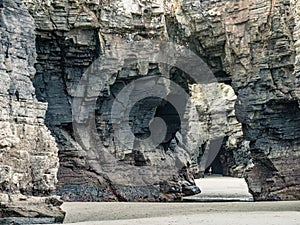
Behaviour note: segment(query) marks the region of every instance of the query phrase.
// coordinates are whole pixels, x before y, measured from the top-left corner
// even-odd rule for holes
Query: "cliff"
[[[0,20],[1,27],[0,50],[0,62],[1,86],[0,95],[1,113],[0,125],[1,129],[0,154],[0,224],[9,224],[13,221],[17,223],[26,223],[26,221],[51,223],[55,222],[62,222],[64,215],[57,206],[61,205],[59,198],[53,196],[57,179],[57,173],[59,164],[58,151],[55,141],[50,132],[44,123],[44,119],[48,104],[39,102],[35,97],[35,90],[31,80],[35,75],[35,70],[34,65],[36,56],[34,22],[27,9],[20,1],[7,1],[3,0],[0,6],[1,15]]]
[[[246,177],[250,190],[256,200],[277,199],[299,199],[299,131],[300,127],[299,116],[299,89],[298,48],[299,30],[298,13],[299,5],[297,1],[241,1],[237,2],[229,1],[204,1],[200,2],[188,1],[179,2],[180,6],[171,18],[173,18],[172,24],[182,28],[186,35],[182,35],[184,40],[190,40],[195,49],[217,73],[221,74],[232,81],[231,85],[237,94],[237,99],[235,107],[238,120],[243,124],[243,130],[244,138],[250,141],[251,156],[253,160],[254,167]]]
[[[46,101],[49,105],[46,119],[46,123],[56,138],[60,152],[59,184],[58,189],[64,200],[72,201],[135,200],[160,201],[164,199],[176,199],[181,197],[182,189],[188,193],[198,191],[193,182],[193,174],[201,175],[210,163],[204,160],[199,169],[199,164],[205,151],[210,150],[210,142],[221,142],[224,174],[243,176],[246,167],[251,164],[248,152],[247,143],[243,140],[241,128],[234,115],[235,96],[226,79],[227,85],[210,87],[215,90],[204,94],[200,86],[194,85],[186,72],[153,58],[147,59],[149,55],[159,54],[159,42],[169,41],[178,36],[172,33],[175,28],[172,23],[174,11],[171,5],[165,5],[161,2],[133,2],[129,3],[116,1],[106,2],[64,2],[26,2],[36,24],[37,60],[36,67],[37,71],[34,81],[37,96],[40,101]],[[124,146],[117,141],[118,132],[127,138],[124,130],[117,131],[116,125],[125,118],[111,118],[111,112],[116,96],[124,94],[121,90],[145,75],[164,78],[178,85],[181,92],[186,90],[199,112],[195,112],[182,97],[176,95],[168,83],[162,84],[151,97],[142,91],[153,88],[151,81],[136,81],[139,90],[131,90],[136,96],[143,95],[150,97],[140,102],[132,100],[124,110],[131,110],[129,120],[133,134]],[[144,139],[151,133],[148,125],[156,116],[163,118],[167,126],[166,138],[162,137],[162,144],[152,150],[149,145],[137,146],[138,139]],[[81,83],[94,67],[103,67],[96,72],[100,75],[92,80],[92,85],[99,84],[89,96],[89,100],[81,99],[81,103],[76,104],[80,89],[86,89]],[[161,99],[170,100],[182,98],[182,106],[179,110]],[[85,119],[74,126],[74,116],[79,108]],[[137,58],[136,62],[126,63],[123,58]],[[144,42],[151,40],[154,50],[150,50]],[[115,156],[106,161],[102,152]],[[180,136],[183,136],[185,148],[180,147]],[[145,44],[139,50],[136,43]],[[222,104],[218,106],[218,98],[222,98]],[[183,130],[183,116],[187,121]],[[95,142],[96,135],[100,138],[96,144],[90,142]],[[93,120],[97,122],[90,127]],[[93,131],[97,134],[91,138]],[[177,182],[184,182],[183,186]]]
[[[299,3],[293,0],[261,1],[192,1],[183,0],[161,1],[127,0],[59,1],[23,0],[24,5],[16,1],[3,1],[1,11],[2,47],[1,52],[3,84],[2,102],[3,143],[0,172],[1,190],[5,195],[19,193],[26,195],[50,196],[55,187],[57,169],[58,183],[55,190],[66,201],[160,201],[179,200],[182,196],[200,192],[192,179],[202,176],[206,168],[211,165],[216,169],[220,167],[224,175],[245,177],[251,192],[256,200],[286,200],[299,199],[300,169],[299,165],[300,147],[299,19]],[[5,18],[15,18],[9,24]]]

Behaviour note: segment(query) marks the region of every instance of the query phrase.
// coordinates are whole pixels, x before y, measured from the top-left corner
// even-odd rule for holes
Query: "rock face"
[[[185,185],[193,187],[192,174],[203,174],[204,170],[211,162],[205,158],[205,152],[221,141],[218,157],[225,175],[246,176],[250,190],[256,200],[277,199],[299,199],[299,193],[299,106],[298,19],[298,1],[244,1],[240,2],[216,1],[79,1],[52,1],[26,0],[26,4],[35,21],[36,27],[37,62],[35,66],[37,71],[34,82],[38,99],[49,103],[46,122],[58,144],[61,163],[58,175],[59,181],[58,190],[65,200],[101,201],[106,200],[142,200],[153,201],[178,198]],[[113,125],[110,111],[117,95],[132,82],[144,76],[161,77],[173,81],[187,92],[197,109],[197,113],[190,111],[189,105],[186,101],[183,114],[189,125],[184,133],[180,131],[179,120],[173,107],[160,99],[148,98],[133,106],[129,116],[130,128],[135,137],[128,140],[128,145],[120,147],[116,139],[116,129]],[[211,89],[220,90],[219,94],[214,93],[204,96],[200,86],[185,73],[179,69],[164,65],[160,62],[122,61],[122,55],[129,51],[126,43],[138,43],[146,40],[156,42],[170,41],[185,46],[193,51],[207,63],[217,79],[223,85]],[[91,71],[90,66],[100,58],[110,60],[102,72],[96,88],[97,100],[94,92],[90,97],[91,102],[84,100],[85,112],[77,127],[73,127],[74,99],[79,98],[78,93],[85,71]],[[163,118],[167,124],[167,134],[162,143],[155,151],[149,151],[149,146],[140,146],[135,143],[138,138],[144,139],[153,133],[149,124],[155,116]],[[91,142],[91,133],[84,128],[88,121],[93,121],[93,135],[99,138],[97,144]],[[165,175],[151,171],[151,167],[158,167],[161,172],[163,165],[176,170]],[[172,91],[169,84],[163,83],[160,91],[170,98]],[[133,52],[132,57],[148,59],[147,52]],[[77,130],[79,126],[85,137],[77,138]],[[99,150],[115,157],[108,160],[106,155],[99,155]],[[218,107],[218,99],[225,103],[224,107]],[[230,85],[237,96],[237,101],[232,90],[225,85]],[[138,181],[131,177],[144,178]]]
[[[9,1],[3,0],[0,6],[0,22],[1,26],[0,47],[0,66],[1,82],[0,95],[1,113],[0,125],[1,129],[0,152],[0,223],[3,224],[21,224],[25,221],[32,223],[36,222],[40,223],[59,222],[63,222],[64,214],[59,208],[61,203],[58,198],[52,197],[57,179],[57,172],[59,165],[59,161],[57,155],[58,150],[54,139],[47,128],[44,123],[45,114],[47,109],[47,104],[38,102],[35,96],[35,91],[31,80],[35,74],[34,64],[36,55],[35,44],[34,22],[27,9],[20,1]]]
[[[253,165],[249,149],[249,142],[243,138],[242,128],[242,124],[238,122],[235,113],[234,106],[237,98],[232,87],[223,83],[215,85],[202,85],[194,84],[191,88],[191,97],[200,115],[200,120],[204,122],[200,124],[202,137],[204,136],[206,141],[204,145],[208,145],[219,137],[224,137],[220,151],[210,155],[211,159],[209,159],[205,162],[200,160],[203,158],[205,147],[200,148],[199,152],[195,152],[191,155],[198,157],[199,171],[200,174],[211,167],[213,173],[220,173],[226,176],[244,177],[246,172],[251,169]],[[208,89],[217,90],[208,95]],[[223,113],[224,114],[223,118],[219,115]]]
[[[247,146],[242,138],[241,125],[236,120],[234,114],[234,93],[230,87],[221,86],[217,88],[220,92],[216,97],[214,92],[205,96],[200,87],[193,86],[193,82],[188,80],[187,75],[176,69],[158,62],[143,62],[142,60],[126,65],[119,59],[128,52],[137,58],[146,59],[149,54],[129,48],[125,43],[138,43],[145,40],[160,42],[176,37],[169,22],[173,13],[173,8],[160,2],[124,2],[120,1],[102,2],[73,2],[67,1],[59,2],[25,1],[37,27],[36,32],[37,52],[36,75],[34,81],[38,100],[48,102],[49,106],[47,113],[46,123],[56,138],[59,149],[60,162],[58,191],[66,201],[113,201],[117,200],[136,201],[158,201],[166,199],[178,199],[184,194],[199,193],[193,182],[193,174],[203,174],[206,167],[210,164],[212,160],[202,160],[205,151],[209,150],[210,142],[216,139],[224,140],[221,156],[225,175],[242,176],[249,162],[248,149],[240,146]],[[199,112],[195,114],[183,101],[181,116],[185,115],[189,124],[184,131],[188,134],[183,136],[180,117],[173,106],[159,98],[151,97],[134,104],[128,104],[125,110],[131,110],[129,119],[133,136],[124,147],[119,145],[116,139],[117,132],[112,120],[122,121],[121,118],[111,118],[112,105],[120,91],[132,82],[144,76],[149,76],[168,79],[177,84],[191,96]],[[72,109],[84,72],[102,56],[106,61],[109,55],[109,61],[99,77],[99,86],[84,104],[85,110],[91,107],[92,111],[86,112],[85,120],[79,122],[79,127],[95,119],[96,135],[101,143],[91,143],[91,131],[80,130],[87,135],[78,140],[72,116]],[[154,117],[162,117],[167,125],[166,137],[162,139],[162,144],[152,151],[148,145],[138,146],[136,142],[138,138],[143,139],[155,132],[149,130],[149,124]],[[157,91],[170,99],[176,98],[169,83],[162,84]],[[98,150],[114,155],[115,159],[103,160],[104,156]],[[89,105],[93,98],[97,98],[96,107]],[[137,96],[145,94],[141,87],[135,94]],[[204,103],[211,100],[216,103],[208,107]],[[148,85],[142,85],[146,89],[151,89],[151,80]],[[225,107],[218,106],[218,101],[225,102]],[[95,114],[91,118],[88,114]],[[199,161],[203,162],[199,168]]]
[[[26,195],[49,196],[55,188],[56,170],[58,178],[57,192],[67,201],[158,201],[179,199],[185,194],[192,194],[200,191],[194,185],[193,176],[202,176],[208,166],[221,167],[221,173],[232,176],[245,176],[251,192],[256,200],[276,200],[299,199],[300,114],[299,53],[299,3],[293,0],[265,1],[208,1],[184,0],[161,1],[127,0],[59,1],[23,0],[29,11],[31,18],[22,4],[3,1],[1,10],[2,76],[2,91],[2,129],[0,183],[4,197],[13,193]],[[198,81],[195,77],[206,72],[216,78]],[[59,149],[60,166],[58,170],[57,148],[44,123],[50,129]],[[21,12],[23,23],[16,19],[12,23],[7,21],[17,17],[15,12]],[[155,147],[144,140],[160,141]],[[217,166],[213,160],[216,155],[219,162]]]
[[[220,74],[226,75],[232,82],[232,86],[237,94],[236,111],[237,118],[243,125],[244,137],[249,140],[254,166],[253,170],[248,174],[246,179],[251,192],[256,200],[279,199],[299,199],[299,148],[299,131],[300,127],[299,108],[299,87],[298,50],[299,22],[296,18],[298,17],[299,4],[295,1],[241,1],[237,2],[219,1],[203,1],[202,3],[194,1],[182,1],[179,8],[172,18],[172,25],[181,26],[185,32],[183,40],[191,40],[199,54],[207,59],[207,63]]]

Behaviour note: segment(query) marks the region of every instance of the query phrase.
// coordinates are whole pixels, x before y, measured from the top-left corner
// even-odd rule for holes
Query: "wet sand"
[[[190,202],[168,203],[75,203],[64,203],[62,207],[67,213],[65,221],[66,224],[89,225],[200,225],[198,224],[210,225],[300,225],[300,201],[290,201],[292,202]],[[213,176],[204,179],[196,180],[196,184],[202,189],[202,193],[198,195],[194,196],[194,201],[198,201],[204,199],[216,198],[222,201],[231,198],[237,198],[241,200],[252,198],[248,191],[248,187],[243,179],[224,177],[217,177]]]
[[[202,179],[196,179],[195,181],[197,186],[201,189],[201,193],[193,196],[185,197],[184,196],[184,200],[189,201],[209,202],[212,201],[253,201],[253,197],[249,192],[248,187],[245,181],[245,179],[241,178],[226,177],[220,176],[209,176]]]
[[[232,225],[236,224],[251,225],[257,224],[266,225],[300,225],[300,201],[292,202],[240,202],[206,203],[64,203],[63,208],[67,213],[65,223],[74,223],[82,225],[101,225],[106,224],[127,225],[144,224],[148,225],[159,224],[173,225],[186,224],[196,225],[201,224],[219,224],[228,224]]]

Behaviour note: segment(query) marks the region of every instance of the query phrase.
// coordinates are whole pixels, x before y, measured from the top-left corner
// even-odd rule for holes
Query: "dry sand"
[[[201,225],[199,224],[209,225],[300,225],[300,201],[292,202],[223,202],[205,203],[193,202],[171,203],[64,203],[62,208],[67,212],[65,224],[90,225]],[[204,191],[198,197],[207,197],[218,196],[219,198],[234,197],[242,197],[249,196],[247,187],[243,179],[216,177],[208,177],[210,178],[198,180],[196,183]]]

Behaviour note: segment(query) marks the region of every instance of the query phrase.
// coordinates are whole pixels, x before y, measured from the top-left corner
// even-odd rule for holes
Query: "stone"
[[[22,215],[34,218],[44,214],[40,211],[54,209],[41,222],[61,222],[64,214],[59,210],[60,201],[50,198],[55,192],[67,201],[173,201],[201,191],[195,187],[194,178],[202,176],[210,165],[215,172],[221,164],[223,175],[245,177],[254,200],[299,200],[300,92],[299,55],[299,2],[294,0],[266,1],[198,1],[194,0],[148,1],[63,1],[19,0],[10,1],[2,0],[0,4],[1,17],[0,56],[1,87],[0,92],[0,188],[6,209],[0,212],[11,215],[5,223],[15,220],[16,212],[21,208]],[[183,71],[158,61],[158,56],[169,56],[168,64],[177,63],[182,66],[186,62],[177,62],[171,55],[183,51],[183,47],[171,48],[162,55],[158,55],[164,41],[170,41],[191,50],[208,65],[209,70],[214,74],[215,81],[198,82]],[[31,203],[38,201],[41,206],[26,212],[21,201],[17,200],[20,194]],[[111,113],[117,98],[121,112]],[[150,142],[142,143],[149,138],[160,143],[154,149]],[[157,95],[142,99],[138,98],[153,91]],[[196,69],[196,63],[190,58],[188,68]],[[175,105],[156,96],[168,96],[168,100],[181,104]],[[146,48],[150,46],[151,51],[139,51],[141,46]],[[181,90],[174,94],[174,82]],[[85,74],[96,74],[86,79]],[[23,217],[19,223],[27,223]],[[127,128],[117,134],[121,127]],[[128,114],[128,118],[121,117]]]
[[[122,2],[114,1],[110,3],[92,4],[86,1],[85,6],[86,18],[79,16],[80,10],[76,2],[66,2],[60,5],[52,4],[51,7],[45,3],[41,3],[41,9],[44,13],[38,13],[34,2],[25,2],[34,18],[37,29],[37,62],[36,67],[37,73],[34,80],[37,96],[40,101],[47,101],[49,105],[46,119],[46,123],[56,138],[60,152],[61,166],[60,166],[58,191],[65,200],[99,200],[115,199],[115,194],[109,191],[105,187],[110,186],[117,188],[119,182],[123,183],[116,174],[127,169],[129,174],[123,175],[129,178],[137,172],[130,171],[133,169],[108,164],[109,169],[94,160],[98,153],[88,153],[86,147],[78,144],[72,135],[71,99],[75,92],[78,82],[84,71],[102,54],[115,54],[112,48],[117,42],[119,51],[125,52],[124,41],[141,40],[147,38],[159,40],[164,40],[168,34],[166,17],[171,14],[160,1],[158,6],[153,3],[122,5]],[[105,85],[99,91],[103,97],[99,98],[97,108],[100,116],[96,115],[96,124],[103,143],[108,152],[116,154],[117,159],[136,166],[147,166],[181,168],[194,166],[190,169],[197,173],[197,160],[201,157],[201,153],[196,149],[202,147],[192,141],[183,145],[183,140],[174,140],[174,148],[169,151],[167,145],[179,128],[177,115],[175,111],[171,113],[172,107],[156,99],[148,99],[132,109],[133,130],[136,136],[141,137],[149,135],[148,125],[154,115],[159,113],[169,125],[175,124],[168,129],[168,134],[162,146],[154,151],[149,151],[145,145],[132,149],[135,143],[129,143],[132,147],[119,149],[114,140],[109,113],[113,99],[110,93],[116,96],[125,84],[146,75],[163,76],[168,77],[169,69],[165,69],[159,64],[139,63],[118,69],[115,65],[119,59],[112,58],[108,70],[118,74],[114,80],[106,81],[110,86]],[[208,142],[216,137],[207,133],[209,120],[202,124],[196,121],[203,131],[203,135],[192,131],[194,138]],[[146,180],[153,180],[153,183],[143,181],[141,185],[147,189],[163,179],[156,170],[148,173]],[[109,197],[102,198],[97,189],[98,178],[104,182],[99,185],[99,189],[103,184]],[[238,134],[241,140],[241,125],[227,129],[236,129],[240,132],[228,131],[228,135],[232,136],[231,141],[236,139],[229,132]],[[166,179],[179,175],[179,171],[168,172]],[[103,179],[103,172],[113,169],[107,178]],[[96,17],[104,26],[99,32]],[[175,76],[175,81],[182,85],[187,86],[187,80],[177,81]],[[220,124],[213,125],[216,135],[221,129],[217,128]],[[228,109],[224,110],[233,111],[233,98]],[[161,90],[165,89],[168,93],[167,87],[163,83]],[[193,178],[189,177],[192,190],[193,184]],[[83,186],[87,186],[88,192],[82,191]],[[86,181],[87,174],[94,179]],[[238,144],[234,143],[232,149],[238,148]],[[116,195],[119,199],[124,200],[124,196]],[[72,174],[70,167],[77,172]],[[187,154],[193,148],[192,155]],[[122,32],[122,38],[117,34]],[[49,20],[53,23],[49,27]],[[186,92],[193,92],[188,88]],[[233,171],[226,174],[233,175]],[[50,20],[49,9],[52,15]],[[148,199],[159,200],[148,197]],[[83,142],[87,143],[88,139]]]
[[[175,162],[181,166],[190,164],[190,169],[195,174],[203,174],[206,164],[199,166],[199,160],[204,159],[205,152],[221,141],[223,142],[221,150],[218,155],[222,165],[224,175],[246,177],[251,191],[256,199],[284,199],[286,192],[287,199],[298,198],[296,191],[300,185],[297,176],[298,147],[297,137],[299,120],[296,115],[287,126],[283,127],[289,114],[298,115],[298,103],[297,56],[295,62],[293,55],[298,51],[292,40],[297,40],[298,30],[297,21],[289,15],[297,15],[298,7],[296,1],[283,0],[275,3],[264,1],[253,3],[249,1],[238,2],[214,1],[205,1],[133,2],[122,1],[98,2],[83,1],[80,8],[77,1],[71,2],[67,1],[46,3],[37,1],[24,1],[35,21],[37,41],[37,63],[35,67],[37,71],[34,82],[38,99],[49,103],[46,122],[59,144],[61,161],[60,174],[61,185],[73,183],[74,176],[68,176],[69,166],[82,172],[95,173],[95,177],[103,177],[103,172],[108,170],[95,161],[98,153],[90,153],[72,137],[72,115],[71,103],[78,83],[86,69],[100,56],[112,54],[111,61],[104,74],[115,73],[114,77],[103,82],[95,92],[100,93],[96,108],[97,129],[105,149],[127,164],[138,166],[159,165],[162,159],[170,166]],[[170,133],[177,131],[176,125],[171,128],[166,143],[155,152],[147,151],[147,146],[134,148],[134,139],[128,139],[129,148],[118,148],[114,139],[113,128],[109,119],[109,112],[114,97],[128,84],[144,75],[161,76],[176,82],[190,94],[199,112],[190,111],[187,117],[191,126],[187,130],[188,135],[183,134],[185,148],[181,147]],[[207,63],[221,84],[211,89],[219,91],[206,96],[187,77],[184,73],[157,65],[144,63],[130,64],[123,68],[118,68],[119,58],[113,51],[126,52],[125,42],[139,41],[148,39],[162,41],[167,39],[185,46],[197,53]],[[176,116],[163,112],[172,110],[156,99],[150,99],[135,107],[132,113],[133,128],[136,136],[144,139],[149,133],[148,122],[158,113],[167,120],[167,124],[176,124]],[[287,168],[281,160],[283,155],[289,159],[294,171]],[[95,106],[87,105],[83,121],[88,119],[88,112]],[[109,184],[119,183],[113,171]],[[85,131],[85,143],[90,142],[89,132]],[[93,170],[87,169],[90,163],[97,164]],[[161,89],[168,93],[168,87],[162,84]],[[273,179],[275,183],[266,182],[267,177]],[[180,154],[175,153],[179,146],[182,150]],[[222,101],[226,102],[225,106],[219,107]],[[148,176],[152,179],[154,175],[151,171]],[[291,180],[279,177],[295,177]],[[192,152],[186,156],[184,151]],[[201,122],[194,118],[201,117]],[[210,117],[215,123],[210,124]],[[225,115],[225,120],[219,115]],[[210,100],[212,104],[208,107]]]
[[[1,80],[1,94],[0,99],[1,111],[0,126],[1,130],[0,135],[0,219],[0,224],[16,224],[35,223],[62,222],[64,218],[64,213],[59,207],[62,203],[58,204],[51,201],[57,180],[57,172],[59,164],[57,155],[58,149],[54,140],[44,122],[46,112],[47,108],[47,104],[38,101],[35,96],[35,91],[31,80],[35,73],[34,65],[36,56],[35,39],[35,28],[34,21],[24,4],[18,0],[14,1],[10,1],[2,0],[0,11],[1,16],[0,21],[1,26],[0,47],[0,64],[4,66],[0,68]]]

